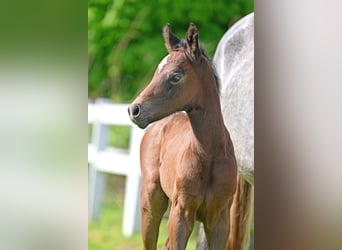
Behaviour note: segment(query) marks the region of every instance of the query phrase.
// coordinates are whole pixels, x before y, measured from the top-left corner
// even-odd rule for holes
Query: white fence
[[[88,103],[88,124],[93,124],[91,142],[88,146],[89,180],[89,215],[91,219],[98,219],[100,212],[103,194],[105,190],[106,174],[113,174],[126,176],[126,182],[124,208],[123,223],[123,235],[128,236],[139,230],[140,226],[139,194],[141,178],[139,158],[139,154],[140,142],[144,131],[133,125],[128,116],[127,110],[128,104],[112,104],[108,99],[99,99],[94,103]],[[107,143],[109,127],[115,125],[130,126],[130,138],[129,149],[125,150],[109,147]]]

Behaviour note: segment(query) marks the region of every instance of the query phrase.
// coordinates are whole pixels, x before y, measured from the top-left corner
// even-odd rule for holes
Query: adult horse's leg
[[[252,185],[247,182],[241,175],[238,175],[238,180],[236,193],[234,194],[233,203],[231,209],[231,214],[230,218],[231,222],[231,228],[228,242],[226,250],[244,250],[249,249],[250,239],[251,213],[253,203],[254,195]]]
[[[156,248],[161,220],[168,206],[168,199],[162,189],[158,180],[143,179],[141,189],[141,204],[142,226],[142,235],[144,247],[145,250],[155,250]]]
[[[208,249],[207,244],[208,244],[207,241],[205,234],[204,227],[203,223],[200,223],[199,228],[198,236],[196,246],[196,250],[206,250]]]

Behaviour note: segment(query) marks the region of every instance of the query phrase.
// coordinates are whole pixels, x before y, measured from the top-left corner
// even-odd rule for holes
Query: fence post
[[[140,159],[140,145],[141,139],[144,131],[135,126],[131,127],[131,139],[130,143],[132,152],[131,151],[132,161],[132,168],[129,172],[126,179],[126,186],[124,206],[123,234],[126,236],[131,236],[135,232],[140,231],[140,223],[141,219],[140,212],[140,186],[141,182]]]
[[[89,214],[90,218],[95,220],[99,219],[99,217],[103,196],[105,190],[106,182],[106,174],[99,171],[96,168],[93,164],[90,164],[89,173],[89,205],[88,203],[89,210]],[[108,126],[102,124],[95,120],[93,124],[92,140],[92,144],[95,146],[95,150],[99,152],[100,151],[105,149],[107,145]],[[108,103],[110,100],[102,99],[97,99],[95,103],[96,105],[100,105],[102,103]]]

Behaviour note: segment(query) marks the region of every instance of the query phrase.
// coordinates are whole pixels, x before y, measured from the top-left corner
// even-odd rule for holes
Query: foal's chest
[[[172,154],[172,152],[164,155],[163,159],[160,163],[159,171],[160,175],[160,180],[162,188],[168,197],[172,199],[174,192],[181,193],[188,196],[196,196],[203,200],[205,199],[207,192],[214,192],[216,189],[215,184],[213,187],[213,178],[215,178],[215,170],[212,162],[203,155],[191,151],[193,150],[186,148],[178,154]]]

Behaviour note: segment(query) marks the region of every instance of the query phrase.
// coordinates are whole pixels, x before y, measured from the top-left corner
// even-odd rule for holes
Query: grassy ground
[[[123,198],[124,189],[124,177],[109,175],[107,181],[107,187],[101,214],[99,222],[90,221],[88,227],[88,250],[138,250],[142,249],[142,242],[140,233],[136,233],[132,237],[127,238],[122,235]],[[161,248],[167,237],[166,224],[167,226],[167,218],[165,217],[162,221],[158,243],[158,249]],[[189,241],[187,249],[191,250],[195,249],[198,230],[198,225],[197,223],[195,229]]]

